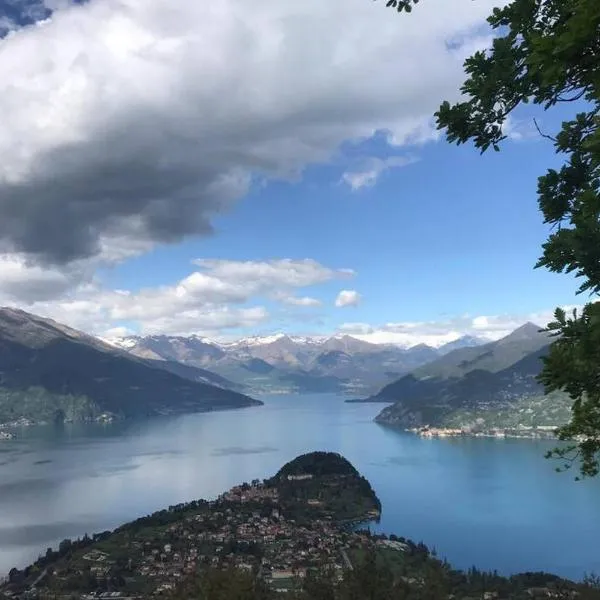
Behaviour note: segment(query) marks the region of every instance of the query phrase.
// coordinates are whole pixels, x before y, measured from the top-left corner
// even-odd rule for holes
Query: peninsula
[[[223,600],[273,600],[290,597],[296,600],[412,599],[484,598],[488,599],[563,598],[599,599],[600,592],[592,582],[574,583],[546,573],[526,573],[508,578],[471,569],[467,574],[453,569],[446,561],[439,560],[425,545],[392,535],[377,535],[357,527],[379,518],[382,505],[368,481],[341,455],[327,452],[315,452],[297,457],[269,479],[239,484],[213,501],[197,500],[168,508],[108,531],[74,540],[63,540],[55,550],[49,549],[35,563],[24,569],[12,568],[5,584],[0,584],[0,598],[76,599],[81,600],[141,600],[145,598]]]

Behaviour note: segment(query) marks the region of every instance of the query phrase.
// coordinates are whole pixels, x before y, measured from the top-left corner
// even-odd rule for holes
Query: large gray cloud
[[[461,61],[477,42],[468,37],[496,2],[490,0],[426,3],[410,17],[398,17],[381,5],[362,0],[306,0],[299,2],[229,0],[175,3],[170,0],[94,0],[84,5],[59,7],[49,21],[13,32],[0,42],[0,112],[4,121],[0,136],[0,251],[24,253],[41,262],[63,264],[86,257],[118,258],[162,242],[175,242],[189,235],[211,233],[211,217],[245,193],[253,176],[288,177],[298,173],[308,163],[326,160],[342,141],[367,137],[377,130],[387,129],[396,145],[426,139],[432,134],[426,122],[439,101],[455,93],[462,76]],[[445,41],[466,35],[467,44],[449,51]]]

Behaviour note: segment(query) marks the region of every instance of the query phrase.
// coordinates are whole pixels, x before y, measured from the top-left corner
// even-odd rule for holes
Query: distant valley
[[[423,344],[407,348],[369,343],[348,335],[341,335],[325,338],[298,337],[280,334],[268,337],[243,339],[233,343],[223,344],[195,336],[183,337],[159,335],[155,336],[120,338],[109,342],[144,359],[169,361],[196,368],[206,369],[225,378],[249,393],[314,393],[333,392],[359,396],[374,394],[384,386],[416,368],[459,348],[481,345],[485,340],[466,336],[437,349]]]
[[[259,394],[330,393],[345,394],[350,402],[375,402],[388,404],[375,419],[380,423],[429,435],[486,434],[527,434],[548,432],[569,420],[571,400],[559,392],[545,397],[537,378],[551,339],[538,326],[529,322],[500,340],[491,342],[466,336],[439,348],[422,345],[407,348],[370,343],[348,335],[317,338],[276,335],[222,344],[195,336],[152,336],[102,340],[54,322],[16,309],[4,308],[0,310],[0,425],[82,421],[101,421],[254,406],[262,404],[250,396]]]

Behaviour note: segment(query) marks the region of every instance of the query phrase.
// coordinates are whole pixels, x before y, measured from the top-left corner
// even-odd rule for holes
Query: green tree
[[[381,600],[391,598],[403,598],[396,593],[392,593],[394,589],[394,577],[388,565],[382,564],[379,560],[375,550],[371,549],[366,554],[362,561],[357,561],[354,565],[353,570],[346,571],[340,589],[340,600]]]
[[[303,583],[303,594],[301,597],[312,600],[336,600],[336,592],[334,582],[334,576],[332,572],[328,570],[317,572],[309,570]]]
[[[184,581],[173,597],[177,599],[196,600],[274,600],[274,594],[262,580],[257,579],[255,575],[234,569],[223,570],[215,569],[208,569],[197,577],[192,577]]]
[[[554,321],[547,327],[557,336],[545,361],[540,380],[548,392],[559,390],[567,392],[573,400],[571,422],[558,430],[558,438],[569,443],[547,455],[561,459],[561,469],[577,464],[583,477],[599,474],[600,427],[600,304],[595,304],[600,288],[600,4],[597,0],[513,0],[506,7],[494,9],[488,21],[496,35],[490,50],[476,52],[464,62],[467,79],[461,89],[466,99],[453,105],[445,100],[435,114],[438,129],[445,129],[447,140],[459,144],[471,141],[483,152],[491,148],[498,150],[506,136],[505,121],[517,107],[532,102],[550,111],[559,105],[570,107],[572,115],[555,135],[538,130],[564,159],[561,169],[550,169],[538,179],[538,203],[545,222],[553,227],[543,247],[543,253],[536,266],[562,273],[574,273],[582,282],[578,293],[589,293],[588,302],[580,313],[574,312],[568,316],[561,310],[556,311]],[[419,0],[389,0],[386,6],[409,13]]]

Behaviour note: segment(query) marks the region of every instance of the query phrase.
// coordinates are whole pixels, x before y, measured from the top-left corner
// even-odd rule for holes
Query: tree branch
[[[559,102],[573,102],[578,100],[582,98],[585,94],[587,90],[585,88],[581,90],[574,96],[569,98],[565,98],[560,95],[556,95],[556,100]]]
[[[552,142],[556,143],[556,138],[550,135],[546,134],[544,134],[541,130],[535,117],[534,116],[533,121],[537,130],[540,135],[541,136],[552,141]]]

